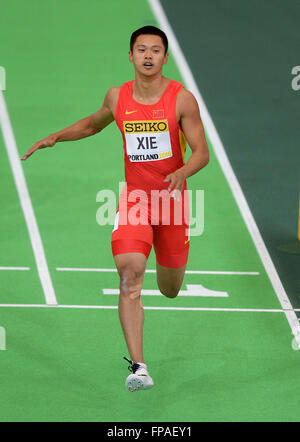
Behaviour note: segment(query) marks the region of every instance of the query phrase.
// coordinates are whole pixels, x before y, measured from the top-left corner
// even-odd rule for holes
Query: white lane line
[[[189,307],[170,307],[144,306],[143,308],[147,310],[163,310],[186,311],[213,311],[236,312],[254,312],[277,313],[286,313],[286,310],[282,309],[268,309],[246,308],[221,308]],[[39,304],[0,304],[0,307],[10,307],[47,308],[63,308],[86,309],[118,309],[118,306],[100,305],[61,305],[57,304],[55,305]],[[296,309],[292,311],[300,311],[300,309]]]
[[[224,275],[258,275],[261,273],[257,272],[253,272],[229,271],[195,271],[189,270],[191,271],[186,271],[186,273],[191,274],[207,274]]]
[[[0,90],[0,123],[7,152],[12,171],[13,176],[19,197],[24,216],[33,250],[39,276],[43,289],[47,305],[48,304],[57,304],[57,302],[48,267],[40,234],[26,183],[25,177],[20,162],[19,155],[11,124],[3,95]]]
[[[30,270],[30,267],[0,267],[0,270]]]
[[[249,207],[242,190],[229,161],[223,145],[199,90],[192,73],[180,47],[159,0],[148,0],[159,25],[166,33],[169,41],[170,47],[178,68],[187,87],[195,96],[198,102],[202,119],[217,158],[230,187],[239,209],[261,259],[272,285],[281,305],[286,313],[286,317],[289,323],[298,345],[300,346],[300,325],[296,315],[275,268]]]
[[[206,274],[227,275],[259,275],[259,272],[248,272],[220,271],[206,271],[190,270],[186,270],[185,273],[188,274]],[[90,272],[117,272],[117,269],[105,268],[77,268],[57,267],[56,270],[59,271]],[[150,269],[145,271],[145,273],[156,273],[156,270]]]
[[[227,292],[216,291],[214,290],[208,289],[198,284],[186,284],[187,290],[180,290],[177,296],[182,296],[205,297],[227,297],[229,296]],[[161,290],[141,289],[141,295],[156,296],[162,296]],[[119,289],[103,289],[103,295],[119,295]]]
[[[61,267],[63,268],[57,267],[56,270],[59,271],[70,271],[77,272],[75,271],[82,272],[117,272],[117,269],[115,268],[109,269],[111,268],[75,268]]]

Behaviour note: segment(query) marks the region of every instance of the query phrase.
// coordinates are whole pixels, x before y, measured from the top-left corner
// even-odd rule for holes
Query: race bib
[[[167,119],[163,120],[129,121],[123,121],[123,126],[126,142],[126,150],[129,160],[133,162],[157,161],[172,157],[172,150],[171,146],[169,128]]]

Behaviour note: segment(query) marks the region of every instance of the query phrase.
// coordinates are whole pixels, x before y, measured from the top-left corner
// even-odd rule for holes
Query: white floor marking
[[[0,267],[0,270],[18,270],[16,271],[21,270],[30,270],[30,267]]]
[[[19,197],[29,235],[33,250],[39,276],[43,289],[47,305],[48,304],[57,304],[55,295],[46,259],[42,242],[34,212],[29,194],[18,151],[3,94],[0,90],[0,125],[2,130],[4,141],[12,171],[13,176]]]
[[[255,312],[278,313],[287,313],[286,309],[268,309],[246,308],[222,308],[190,307],[167,307],[147,306],[142,307],[147,310],[163,310],[186,311],[212,311],[235,312]],[[54,305],[40,304],[0,304],[0,307],[17,308],[19,307],[24,308],[50,308],[54,309],[59,308],[89,309],[118,309],[118,306],[100,305],[62,305],[58,304]],[[292,311],[300,311],[300,309],[296,309]]]
[[[259,275],[259,272],[244,272],[238,271],[240,272],[228,271],[208,271],[190,270],[186,270],[185,274],[205,274],[226,275],[251,275],[255,276]],[[59,271],[90,272],[117,272],[117,268],[75,268],[61,267],[57,267],[56,270]],[[145,273],[156,273],[156,270],[150,269],[148,270],[146,269]]]
[[[177,296],[186,296],[209,297],[229,297],[227,292],[216,291],[208,289],[198,284],[186,284],[187,290],[180,290]],[[160,296],[164,296],[159,290],[141,289],[141,295]],[[103,295],[119,295],[119,289],[103,289]]]
[[[294,310],[282,284],[280,279],[259,231],[239,183],[236,177],[229,161],[223,145],[199,90],[192,73],[180,47],[159,0],[148,0],[158,23],[160,27],[167,35],[170,47],[178,68],[187,87],[194,95],[198,102],[203,123],[208,135],[217,158],[234,196],[242,216],[250,234],[276,294],[281,305],[286,313],[286,317],[289,323],[298,345],[300,346],[300,324]]]

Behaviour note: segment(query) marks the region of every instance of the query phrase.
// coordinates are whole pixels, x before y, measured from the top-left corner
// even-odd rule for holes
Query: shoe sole
[[[144,390],[152,388],[154,384],[152,384],[144,385],[144,384],[141,380],[137,378],[132,378],[134,379],[129,380],[126,384],[127,389],[131,392],[139,391],[140,390]]]

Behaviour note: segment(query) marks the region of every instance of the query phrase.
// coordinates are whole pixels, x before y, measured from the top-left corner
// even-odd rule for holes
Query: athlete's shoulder
[[[115,110],[119,97],[121,87],[111,87],[107,92],[105,96],[104,103],[106,106],[112,110]]]
[[[115,98],[119,96],[120,91],[121,87],[112,87],[109,89],[108,90],[106,94],[106,97],[110,100]]]
[[[133,81],[133,79],[122,84],[122,86],[114,87],[112,87],[108,90],[106,95],[108,99],[114,101],[118,101],[121,91],[125,92],[125,93],[129,91],[130,89],[131,84]]]
[[[199,112],[199,108],[198,103],[193,93],[182,87],[179,91],[177,96],[176,107],[179,115],[192,113],[195,112]]]
[[[179,91],[178,94],[178,98],[183,99],[181,100],[187,99],[191,101],[195,100],[193,93],[188,90],[182,85],[182,87]]]
[[[183,87],[179,90],[177,100],[180,103],[186,103],[186,105],[196,104],[197,102],[197,101],[193,93]]]

